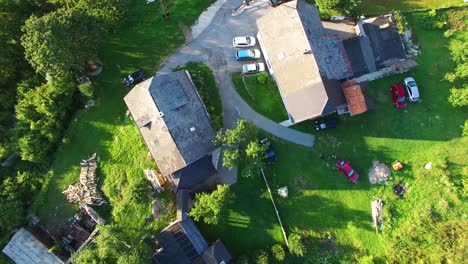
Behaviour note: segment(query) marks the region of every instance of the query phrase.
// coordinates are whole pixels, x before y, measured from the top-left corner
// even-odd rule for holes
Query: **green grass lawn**
[[[144,69],[149,76],[155,73],[155,66],[159,65],[168,55],[184,42],[184,37],[180,29],[181,25],[191,26],[199,14],[214,1],[208,0],[197,0],[193,1],[177,0],[172,1],[170,8],[177,11],[171,12],[168,21],[164,21],[160,13],[160,4],[147,5],[142,1],[135,1],[128,4],[127,18],[120,28],[103,42],[99,53],[104,64],[103,74],[91,80],[96,88],[95,94],[96,106],[87,111],[79,111],[72,120],[62,144],[55,155],[48,179],[49,183],[44,186],[31,208],[31,213],[37,214],[51,231],[56,232],[76,210],[76,206],[68,204],[61,192],[78,180],[80,160],[97,151],[100,160],[100,185],[110,205],[100,210],[109,222],[126,229],[131,237],[133,231],[137,234],[161,229],[173,214],[159,222],[148,223],[143,219],[151,213],[150,201],[146,194],[148,185],[143,174],[143,169],[157,166],[147,155],[148,151],[141,138],[137,129],[132,120],[125,116],[126,108],[122,97],[130,91],[121,81],[125,75],[138,69]],[[158,196],[168,204],[170,194],[164,193]],[[134,235],[136,240],[142,236]]]
[[[231,76],[232,81],[238,93],[252,108],[260,114],[276,122],[281,122],[287,120],[288,116],[277,87],[273,80],[268,77],[265,83],[260,83],[257,78],[259,74],[244,76],[245,84],[240,73],[232,73]]]
[[[374,15],[387,13],[393,10],[409,11],[423,9],[434,9],[447,7],[454,6],[459,6],[463,5],[463,0],[362,0],[360,5],[358,8],[358,13],[368,15]]]
[[[223,126],[223,117],[221,100],[217,86],[214,77],[212,70],[207,66],[201,63],[195,62],[190,62],[185,65],[177,67],[174,71],[182,70],[186,70],[189,72],[192,79],[207,109],[214,127],[215,131],[219,131]]]
[[[308,237],[306,241],[309,251],[305,259],[287,258],[286,263],[349,263],[372,260],[378,263],[413,263],[423,259],[429,263],[439,263],[448,257],[455,263],[464,261],[453,256],[466,252],[466,233],[468,222],[465,216],[468,206],[465,202],[468,153],[468,137],[461,137],[463,121],[468,117],[466,109],[452,107],[447,100],[452,84],[443,80],[445,73],[453,69],[454,65],[450,58],[448,45],[455,37],[466,41],[467,33],[459,34],[451,38],[443,38],[443,31],[430,31],[422,29],[419,22],[422,14],[416,13],[408,17],[420,42],[422,53],[417,60],[420,65],[412,71],[371,82],[368,93],[375,99],[376,108],[358,116],[340,116],[338,129],[316,132],[316,143],[312,150],[273,138],[273,145],[278,157],[278,163],[267,168],[267,174],[273,191],[282,186],[289,186],[289,197],[285,199],[275,196],[287,232],[299,232]],[[261,179],[241,179],[234,191],[238,197],[249,197],[249,203],[236,203],[232,205],[226,223],[203,229],[228,241],[234,237],[254,236],[250,243],[233,243],[234,252],[252,253],[257,249],[262,249],[282,241],[281,234],[270,234],[271,225],[278,225],[271,205],[262,207],[255,203],[266,202],[268,196],[254,197],[255,184],[262,194],[265,188]],[[418,103],[409,103],[406,108],[398,110],[393,107],[389,90],[390,84],[401,81],[405,76],[413,76],[418,83],[422,100]],[[393,173],[388,185],[370,185],[367,174],[374,160],[386,163],[389,167],[394,160],[400,160],[405,166],[403,170]],[[385,222],[382,234],[377,235],[372,225],[370,202],[381,197],[385,202]],[[333,154],[350,161],[360,175],[359,183],[352,185],[334,167]],[[229,218],[237,219],[240,214],[243,219],[254,219],[264,224],[246,229],[232,227]],[[409,189],[404,199],[399,199],[392,194],[391,186],[399,182],[405,183]],[[434,167],[429,171],[424,169],[424,164],[433,161]],[[313,131],[310,123],[299,128],[307,131]],[[330,237],[333,244],[327,243],[326,237]],[[324,155],[326,161],[319,159],[320,154]]]

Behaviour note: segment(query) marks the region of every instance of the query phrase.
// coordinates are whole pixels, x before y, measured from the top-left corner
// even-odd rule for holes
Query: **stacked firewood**
[[[66,196],[68,201],[71,203],[75,203],[81,205],[86,204],[91,205],[95,205],[99,206],[106,203],[97,189],[97,184],[98,180],[97,173],[97,163],[98,163],[95,152],[88,160],[83,160],[80,164],[81,169],[79,181],[73,185],[69,185],[68,189],[63,192]]]

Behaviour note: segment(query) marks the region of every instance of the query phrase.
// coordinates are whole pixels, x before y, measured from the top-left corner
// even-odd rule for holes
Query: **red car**
[[[338,160],[336,163],[336,168],[351,182],[355,184],[359,177],[359,174],[350,166],[349,162],[342,160]]]
[[[391,87],[391,92],[393,101],[396,108],[401,108],[405,106],[406,106],[406,96],[404,90],[404,88],[402,84],[393,84]]]

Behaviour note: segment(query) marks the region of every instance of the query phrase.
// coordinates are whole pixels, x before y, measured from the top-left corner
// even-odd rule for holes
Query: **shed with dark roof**
[[[221,240],[216,240],[210,247],[203,252],[202,257],[205,263],[208,264],[221,264],[219,263],[227,264],[231,262],[232,258],[228,251]]]
[[[153,255],[153,263],[160,264],[180,264],[203,263],[201,256],[204,251],[209,247],[203,237],[191,219],[187,217],[184,221],[176,221],[166,228],[159,234],[155,237],[163,248]]]

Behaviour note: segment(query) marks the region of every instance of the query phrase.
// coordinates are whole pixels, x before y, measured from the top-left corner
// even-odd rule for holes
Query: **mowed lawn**
[[[141,1],[134,0],[128,4],[127,17],[120,28],[107,39],[103,40],[99,53],[104,64],[104,69],[101,75],[91,80],[96,88],[96,106],[87,111],[79,111],[72,120],[62,144],[55,155],[49,178],[50,184],[45,185],[32,206],[31,213],[37,214],[51,231],[57,231],[76,210],[76,206],[69,204],[62,193],[68,186],[78,180],[80,161],[96,151],[100,159],[100,167],[99,171],[100,183],[106,197],[111,204],[101,210],[108,220],[113,220],[127,229],[142,229],[145,225],[143,219],[151,213],[150,201],[146,196],[143,169],[157,166],[147,155],[148,151],[131,119],[125,116],[126,108],[122,97],[130,91],[123,83],[124,76],[138,69],[143,69],[149,76],[153,75],[161,62],[185,41],[181,26],[191,26],[200,13],[212,4],[213,0],[175,0],[171,2],[169,19],[165,22],[161,16],[159,4],[148,5]],[[160,198],[167,199],[167,195],[163,194]]]
[[[281,122],[288,119],[287,113],[282,101],[281,96],[275,83],[269,76],[262,84],[257,78],[262,74],[248,75],[243,76],[239,73],[232,73],[231,78],[236,90],[243,99],[258,113],[276,122]]]
[[[452,70],[454,65],[450,58],[448,47],[453,38],[443,38],[443,31],[430,31],[422,29],[419,24],[421,13],[414,13],[407,16],[420,42],[422,53],[417,60],[420,65],[412,71],[371,82],[368,93],[375,99],[376,108],[357,116],[339,116],[338,129],[316,132],[309,123],[300,128],[316,134],[316,143],[312,150],[273,138],[273,145],[278,157],[278,163],[268,167],[266,172],[274,193],[278,187],[289,186],[289,198],[275,197],[287,232],[299,232],[308,236],[309,254],[302,260],[289,257],[287,263],[349,263],[373,256],[374,262],[383,263],[394,254],[405,255],[404,250],[410,243],[420,243],[417,247],[427,259],[445,252],[438,239],[438,231],[432,228],[442,221],[466,221],[463,216],[468,208],[462,199],[462,179],[467,177],[468,137],[461,137],[463,121],[468,117],[466,109],[452,107],[447,100],[452,84],[443,80],[445,73]],[[203,228],[204,232],[222,238],[235,253],[240,252],[252,255],[255,250],[267,248],[276,243],[283,243],[281,233],[272,231],[272,226],[278,226],[272,206],[267,206],[268,201],[260,175],[258,179],[239,179],[239,183],[232,187],[237,197],[224,221],[219,226]],[[391,84],[399,82],[406,76],[414,76],[420,88],[421,102],[409,103],[406,108],[399,110],[393,107],[389,90]],[[395,159],[404,163],[404,169],[398,172],[392,171],[392,177],[387,185],[371,185],[368,180],[368,171],[374,161],[383,162],[389,166]],[[385,222],[382,234],[377,235],[372,224],[370,202],[381,197],[385,203]],[[334,167],[334,160],[331,155],[348,160],[359,173],[360,179],[357,184],[351,184]],[[394,183],[405,183],[409,190],[404,199],[399,199],[390,191]],[[244,223],[263,223],[253,229]],[[425,170],[424,165],[429,162],[433,163],[432,170]],[[333,242],[333,246],[324,242],[328,236]],[[456,38],[466,39],[466,33]],[[231,242],[234,237],[240,242]],[[321,153],[326,160],[319,159]],[[245,224],[236,226],[237,221]],[[257,190],[251,185],[257,185]]]
[[[455,6],[459,6],[463,5],[463,0],[362,0],[360,5],[358,13],[361,14],[373,14],[373,15],[391,12],[393,10],[409,11],[423,9],[435,9],[448,7]]]

